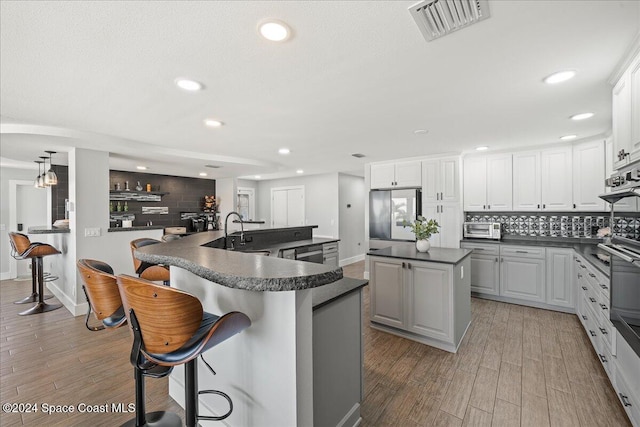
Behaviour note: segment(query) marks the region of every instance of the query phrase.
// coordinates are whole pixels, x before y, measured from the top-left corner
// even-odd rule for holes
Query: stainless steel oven
[[[632,349],[640,356],[640,241],[619,237],[613,237],[611,243],[597,245],[602,249],[611,254],[610,267],[610,318],[614,326],[625,339]]]

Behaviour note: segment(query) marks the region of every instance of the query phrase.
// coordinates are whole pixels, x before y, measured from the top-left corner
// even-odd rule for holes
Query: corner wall
[[[345,174],[339,174],[339,236],[341,240],[339,244],[340,257],[341,265],[349,264],[364,259],[365,249],[365,216],[367,192],[365,188],[365,182],[364,178]]]

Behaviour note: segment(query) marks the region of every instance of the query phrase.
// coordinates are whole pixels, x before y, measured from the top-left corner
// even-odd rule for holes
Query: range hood
[[[599,199],[600,198],[608,202],[613,204],[622,199],[628,197],[640,197],[640,187],[630,187],[628,188],[622,189],[599,195]]]

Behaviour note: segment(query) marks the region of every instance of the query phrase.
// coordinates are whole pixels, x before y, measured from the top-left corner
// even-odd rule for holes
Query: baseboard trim
[[[339,261],[339,266],[343,266],[351,264],[356,262],[363,261],[365,258],[365,254],[361,254],[356,256],[344,259]]]
[[[11,279],[11,275],[10,272],[2,272],[4,273],[0,273],[0,280],[7,280]]]
[[[542,303],[514,298],[500,296],[480,293],[475,292],[471,291],[471,296],[474,297],[508,303],[517,305],[526,306],[543,309],[561,312],[572,314],[576,314],[575,308],[571,308],[563,307]]]
[[[87,301],[76,305],[54,282],[48,282],[46,286],[54,295],[74,317],[80,316],[86,314],[88,307]]]

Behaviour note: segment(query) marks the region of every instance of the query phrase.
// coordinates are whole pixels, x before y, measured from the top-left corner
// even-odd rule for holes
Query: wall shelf
[[[169,194],[168,192],[158,192],[134,191],[110,190],[109,201],[127,201],[150,202],[156,202],[161,201],[162,196]]]

